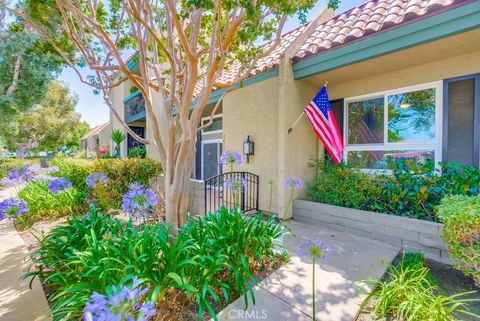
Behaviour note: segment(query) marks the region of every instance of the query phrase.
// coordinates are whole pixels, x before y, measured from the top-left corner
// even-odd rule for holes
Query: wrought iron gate
[[[215,211],[221,207],[234,208],[234,195],[232,191],[227,189],[228,181],[245,181],[246,185],[242,187],[238,196],[237,205],[242,212],[258,212],[259,204],[259,176],[248,172],[230,172],[226,173],[223,173],[205,180],[205,212],[207,213]]]

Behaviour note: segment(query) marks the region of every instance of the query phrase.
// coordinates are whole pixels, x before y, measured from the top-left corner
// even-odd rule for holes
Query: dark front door
[[[129,134],[128,133],[127,144],[127,151],[129,151],[133,148],[138,147],[144,147],[144,144],[141,143],[137,141]],[[145,138],[145,128],[143,127],[130,126],[130,129],[137,135],[142,138]]]

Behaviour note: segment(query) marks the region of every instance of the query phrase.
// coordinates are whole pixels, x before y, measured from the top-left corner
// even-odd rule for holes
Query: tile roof
[[[361,40],[373,35],[390,30],[396,27],[431,16],[464,4],[472,2],[472,0],[372,0],[338,15],[322,24],[318,26],[314,32],[310,35],[305,43],[297,52],[294,57],[294,62],[316,54],[356,41]]]
[[[109,125],[109,122],[107,122],[93,128],[91,131],[84,135],[81,139],[82,140],[95,135],[97,134]]]

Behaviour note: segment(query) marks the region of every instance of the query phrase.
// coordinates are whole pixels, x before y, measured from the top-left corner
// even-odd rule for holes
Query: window
[[[438,163],[441,159],[441,104],[442,90],[441,83],[437,82],[359,97],[345,100],[345,124],[344,128],[345,152],[345,158],[348,163],[356,167],[370,169],[387,169],[400,160],[411,159],[418,163],[425,163],[430,160]]]
[[[222,116],[220,115],[214,115],[212,119],[212,124],[202,130],[202,134],[209,134],[221,132],[223,129],[223,125]],[[202,126],[203,126],[209,123],[210,119],[209,117],[207,118],[202,119]]]

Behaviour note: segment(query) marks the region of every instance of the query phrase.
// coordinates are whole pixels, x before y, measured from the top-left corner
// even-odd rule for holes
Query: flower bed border
[[[424,253],[426,257],[444,263],[450,264],[452,263],[446,246],[442,239],[442,234],[443,224],[439,223],[419,220],[410,218],[367,211],[337,206],[300,199],[295,199],[293,205],[293,218],[297,221],[312,224],[318,224],[328,228],[380,241],[398,246],[405,250],[418,250]]]

